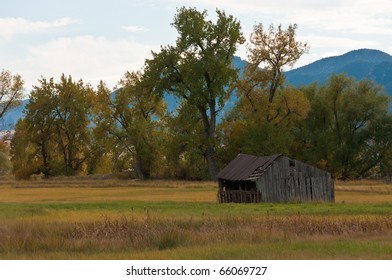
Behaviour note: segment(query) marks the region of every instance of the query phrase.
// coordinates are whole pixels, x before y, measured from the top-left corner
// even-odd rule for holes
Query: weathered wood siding
[[[232,202],[237,203],[255,203],[262,202],[261,195],[261,193],[257,190],[253,191],[233,190],[219,190],[218,193],[218,199],[219,203],[228,203]]]
[[[261,194],[261,200],[267,202],[278,202],[301,201],[334,201],[334,183],[331,174],[315,167],[289,158],[284,156],[281,156],[270,165],[259,178],[256,178],[256,186]]]

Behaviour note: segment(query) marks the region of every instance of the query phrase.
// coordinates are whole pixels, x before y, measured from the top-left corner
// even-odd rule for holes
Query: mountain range
[[[364,49],[360,49],[338,56],[330,57],[322,59],[305,66],[286,72],[286,76],[287,82],[296,86],[303,85],[307,85],[314,82],[324,83],[332,74],[344,73],[357,79],[358,80],[365,79],[369,79],[381,85],[383,85],[387,93],[392,96],[392,56],[384,52],[378,50]]]
[[[383,86],[388,94],[392,97],[392,56],[384,52],[378,50],[364,49],[358,49],[339,56],[335,56],[321,59],[310,64],[285,72],[287,83],[291,83],[295,86],[306,85],[310,84],[314,82],[323,83],[333,74],[344,73],[359,80],[364,79],[369,79]],[[29,100],[24,100],[21,105],[9,111],[0,122],[0,130],[12,129],[18,119],[22,117],[23,113],[23,109]],[[247,63],[239,57],[235,57],[233,63],[236,68],[241,70]],[[169,110],[173,110],[179,102],[170,96],[165,96],[168,103]],[[231,107],[237,98],[234,93],[228,103],[227,107]]]

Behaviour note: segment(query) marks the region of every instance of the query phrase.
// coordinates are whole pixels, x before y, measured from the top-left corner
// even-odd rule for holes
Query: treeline
[[[245,43],[239,20],[217,9],[215,23],[207,19],[207,12],[184,7],[177,10],[173,24],[179,35],[175,45],[164,46],[147,61],[142,70],[125,74],[113,92],[102,81],[97,88],[63,74],[59,81],[42,78],[32,91],[23,118],[17,123],[10,150],[13,174],[18,178],[28,178],[34,174],[41,174],[45,177],[60,175],[97,174],[113,174],[138,178],[215,179],[217,172],[240,152],[259,155],[281,153],[328,170],[340,179],[389,174],[392,162],[392,119],[388,110],[389,98],[379,86],[369,81],[357,81],[343,75],[332,76],[324,85],[315,84],[298,88],[286,84],[283,72],[284,67],[291,66],[308,50],[307,44],[296,40],[296,24],[286,28],[270,26],[267,30],[260,24],[256,25],[247,43],[249,64],[240,72],[232,67],[233,57],[239,45]],[[218,117],[233,92],[239,97],[237,102],[218,123]],[[172,95],[179,104],[174,112],[169,111],[164,97]]]

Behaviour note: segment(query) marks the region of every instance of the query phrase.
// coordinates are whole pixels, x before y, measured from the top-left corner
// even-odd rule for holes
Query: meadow
[[[7,176],[0,179],[0,259],[392,259],[392,185],[371,181],[336,183],[336,203],[300,203],[218,204],[216,200],[217,184],[212,182],[166,181],[139,181],[98,178],[56,178],[48,180],[15,181]]]

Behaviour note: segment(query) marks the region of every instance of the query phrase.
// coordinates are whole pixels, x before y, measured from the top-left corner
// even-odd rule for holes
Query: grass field
[[[392,259],[392,185],[369,181],[344,183],[336,183],[336,203],[242,204],[218,204],[216,200],[217,184],[210,182],[153,181],[148,182],[105,179],[71,178],[58,178],[45,181],[15,181],[10,178],[0,178],[0,259]]]

